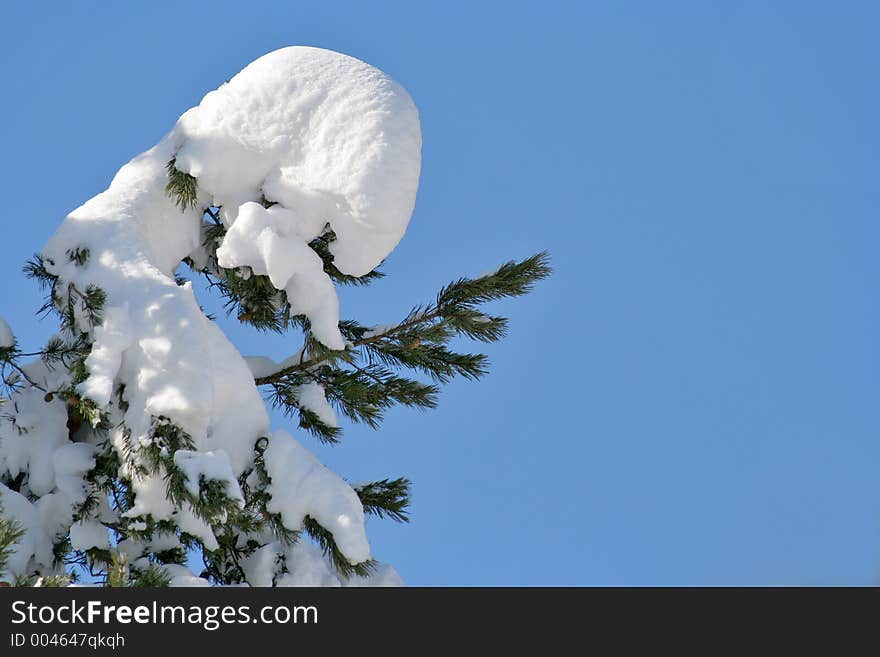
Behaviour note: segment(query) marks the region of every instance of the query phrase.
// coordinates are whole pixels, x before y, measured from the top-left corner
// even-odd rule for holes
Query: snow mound
[[[0,579],[7,574],[22,574],[30,571],[39,566],[48,569],[53,567],[54,556],[52,552],[53,542],[66,531],[72,519],[72,513],[69,499],[59,494],[47,494],[33,504],[23,495],[0,483],[0,504],[6,517],[16,521],[24,533],[20,540],[12,545],[7,565],[6,573],[0,573]]]
[[[187,480],[186,487],[195,498],[199,498],[201,478],[220,481],[224,483],[227,495],[238,503],[239,507],[244,507],[245,501],[238,482],[234,476],[228,458],[223,451],[200,453],[181,449],[174,454],[174,461],[184,474]]]
[[[234,225],[240,206],[247,201],[258,201],[261,195],[289,210],[277,225],[283,236],[312,240],[329,222],[338,238],[331,246],[337,268],[356,277],[367,273],[381,262],[401,239],[413,210],[420,171],[421,137],[417,109],[404,89],[381,71],[357,59],[332,51],[308,47],[288,47],[262,56],[217,90],[206,95],[200,105],[182,116],[178,128],[184,141],[177,154],[177,167],[198,178],[200,186],[211,192],[215,204],[224,206],[225,220]]]
[[[70,529],[70,534],[71,546],[77,550],[87,550],[94,547],[104,549],[110,549],[110,543],[108,529],[98,522],[91,520],[83,520],[73,524]]]
[[[12,478],[26,472],[29,492],[37,496],[41,496],[51,492],[56,486],[55,450],[68,444],[67,414],[64,402],[56,397],[50,402],[46,402],[42,391],[35,388],[23,388],[14,395],[15,418],[0,417],[0,472],[7,471]]]
[[[295,391],[299,405],[302,408],[314,412],[323,423],[331,427],[338,427],[338,419],[335,411],[327,400],[325,391],[322,385],[316,382],[310,382],[299,386],[298,385]]]
[[[251,586],[256,587],[349,587],[404,587],[404,581],[392,566],[385,564],[378,565],[374,573],[367,576],[353,575],[347,578],[342,576],[334,570],[320,550],[313,544],[301,540],[291,545],[283,545],[279,542],[272,542],[256,550],[242,561],[242,567]]]
[[[176,564],[165,564],[161,566],[170,578],[169,587],[210,587],[211,585],[209,581],[203,578],[197,576],[189,569],[185,566]]]
[[[370,558],[370,549],[366,538],[364,512],[357,494],[346,482],[324,466],[286,431],[278,430],[271,437],[264,454],[267,472],[272,481],[268,489],[272,498],[266,509],[273,513],[280,513],[286,527],[293,530],[301,529],[306,515],[311,516],[332,533],[339,548],[351,563],[360,563]]]
[[[253,63],[183,116],[177,128],[183,138],[175,166],[196,177],[217,207],[229,231],[217,253],[220,266],[229,268],[249,266],[258,274],[268,274],[276,288],[286,290],[295,313],[309,316],[315,336],[333,350],[345,348],[337,327],[339,312],[335,290],[318,256],[306,245],[329,227],[337,237],[329,246],[338,270],[356,276],[364,275],[381,263],[402,238],[413,210],[420,172],[421,138],[417,109],[405,91],[385,74],[359,60],[326,50],[294,46],[270,53]],[[268,210],[257,202],[265,199],[274,204]]]

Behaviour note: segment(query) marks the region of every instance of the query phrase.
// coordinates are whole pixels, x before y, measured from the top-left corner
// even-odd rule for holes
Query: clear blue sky
[[[880,116],[880,4],[867,2],[586,2],[579,3],[151,2],[8,3],[2,14],[1,178],[4,252],[0,309],[27,347],[41,343],[53,327],[32,317],[40,295],[18,272],[23,261],[41,247],[64,215],[105,187],[119,166],[160,139],[183,111],[254,58],[284,45],[307,44],[343,51],[381,68],[404,84],[420,107],[424,140],[422,183],[410,230],[388,262],[384,282],[343,295],[344,315],[375,323],[392,321],[454,276],[480,273],[508,259],[549,249],[557,272],[529,297],[495,306],[513,319],[510,339],[489,348],[494,370],[483,382],[449,385],[436,412],[393,410],[380,433],[352,427],[341,447],[316,450],[338,473],[355,480],[407,475],[415,482],[412,524],[370,522],[374,552],[415,585],[716,584],[878,584],[880,578],[880,442],[878,433]],[[287,354],[292,340],[263,341],[236,329],[230,334],[246,353]]]

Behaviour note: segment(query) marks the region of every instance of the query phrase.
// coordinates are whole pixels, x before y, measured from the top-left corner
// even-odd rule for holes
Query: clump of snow
[[[65,496],[57,494],[49,494],[32,503],[23,495],[0,483],[0,505],[2,505],[4,517],[12,519],[18,523],[24,534],[11,548],[7,566],[7,573],[20,574],[33,571],[35,567],[52,568],[54,559],[52,550],[54,542],[67,531],[72,519],[71,507],[69,501]]]
[[[45,393],[33,387],[20,390],[15,396],[15,409],[14,424],[8,420],[0,419],[0,453],[5,470],[14,478],[23,472],[28,474],[27,486],[30,492],[37,496],[42,496],[52,491],[56,484],[54,450],[68,442],[66,405],[58,397],[46,402]]]
[[[136,477],[131,480],[131,489],[134,493],[134,502],[131,508],[122,515],[126,518],[135,518],[150,515],[157,520],[164,520],[171,519],[175,511],[174,506],[166,494],[165,482],[161,475],[146,475],[140,477]]]
[[[181,531],[187,533],[200,539],[207,550],[212,551],[218,549],[219,545],[212,528],[206,521],[196,514],[195,510],[188,503],[184,503],[183,507],[177,510],[172,514],[172,518]]]
[[[244,506],[245,500],[237,480],[234,475],[227,455],[222,450],[212,451],[201,453],[188,450],[178,450],[174,456],[175,463],[185,475],[187,479],[186,487],[193,496],[198,498],[200,479],[220,481],[224,483],[228,497],[238,502],[239,506]]]
[[[306,357],[305,350],[302,348],[296,352],[285,358],[280,363],[269,357],[265,356],[245,356],[244,358],[255,379],[271,376],[286,368],[291,367],[303,362]]]
[[[259,378],[270,375],[278,371],[281,366],[272,359],[265,356],[246,356],[244,359],[254,378]]]
[[[108,529],[99,522],[92,520],[82,520],[73,524],[70,528],[70,534],[71,546],[77,550],[86,550],[92,548],[108,549],[110,545]]]
[[[53,452],[53,460],[55,475],[55,484],[57,489],[67,495],[73,504],[80,504],[87,498],[87,486],[83,476],[94,467],[96,448],[88,443],[69,443],[60,446]]]
[[[344,586],[353,587],[401,587],[405,586],[405,582],[393,566],[387,564],[383,564],[378,567],[374,573],[366,577],[354,575],[344,582]]]
[[[9,348],[14,346],[15,342],[14,335],[9,325],[3,317],[0,317],[0,348]]]
[[[332,406],[328,403],[323,386],[316,382],[311,382],[296,387],[294,393],[301,408],[314,412],[323,423],[331,427],[338,427],[338,419],[335,411]]]
[[[337,237],[329,246],[336,267],[345,273],[361,277],[382,262],[402,238],[413,210],[420,171],[421,139],[418,113],[407,93],[386,75],[359,60],[326,50],[298,47],[279,50],[257,60],[183,116],[178,127],[186,138],[177,154],[177,167],[194,176],[211,195],[213,205],[222,207],[221,216],[229,230],[217,254],[223,267],[250,266],[255,273],[268,274],[276,288],[286,290],[295,312],[308,315],[316,337],[333,350],[345,348],[337,327],[339,313],[335,290],[318,257],[306,244],[330,228]],[[259,203],[262,197],[276,204],[266,210]]]
[[[24,532],[22,538],[12,546],[7,565],[7,572],[15,574],[25,572],[32,559],[37,563],[48,566],[52,562],[51,542],[47,533],[41,522],[36,508],[22,495],[0,484],[0,501],[2,505],[5,517],[15,520]]]
[[[278,368],[282,369],[296,365],[303,362],[306,352],[305,348],[301,348],[296,352],[292,354],[283,360],[278,364]]]
[[[176,534],[169,532],[157,531],[152,534],[151,540],[144,541],[129,537],[120,541],[116,547],[118,552],[134,564],[148,552],[160,552],[184,548]],[[147,524],[142,522],[134,522],[129,525],[129,529],[135,531],[142,531],[147,529]]]
[[[177,564],[165,564],[161,566],[170,578],[169,587],[211,587],[210,581],[197,576],[185,566]]]
[[[284,551],[280,543],[276,541],[259,548],[242,560],[241,566],[250,585],[254,587],[269,587],[273,586],[275,576],[282,562]]]
[[[312,543],[301,540],[293,544],[285,546],[276,541],[256,550],[243,561],[242,567],[251,586],[262,587],[276,586],[281,587],[394,587],[404,586],[404,582],[395,569],[387,564],[379,565],[373,574],[365,577],[354,575],[347,578],[340,575],[335,571],[320,550]]]
[[[394,327],[390,325],[378,325],[373,327],[369,330],[363,334],[363,338],[368,339],[388,332]]]
[[[299,541],[286,550],[286,557],[285,562],[288,572],[281,575],[276,582],[278,587],[339,587],[341,584],[339,579],[330,568],[320,550],[310,543],[303,541]]]
[[[352,57],[319,48],[289,47],[262,56],[180,118],[178,128],[185,138],[177,154],[178,168],[195,176],[223,211],[224,222],[234,224],[242,204],[265,197],[287,210],[276,225],[282,236],[309,240],[321,234],[328,222],[338,238],[330,247],[339,270],[358,277],[371,271],[390,253],[403,235],[413,209],[420,170],[421,137],[417,109],[404,89],[381,71]]]
[[[340,350],[346,347],[338,328],[339,316],[339,304],[334,285],[323,269],[323,261],[307,243],[316,236],[286,235],[285,226],[297,226],[297,213],[277,205],[265,210],[259,203],[248,202],[240,206],[235,222],[226,234],[223,244],[217,251],[218,261],[221,266],[231,268],[247,263],[257,274],[268,275],[275,288],[286,290],[292,313],[306,315],[310,320],[312,331],[316,338],[332,349]]]
[[[286,431],[278,430],[271,437],[264,454],[267,473],[272,480],[268,490],[272,498],[266,508],[273,513],[280,513],[285,526],[293,530],[301,529],[306,514],[311,516],[332,533],[341,552],[353,563],[359,563],[370,559],[370,551],[365,532],[365,524],[363,508],[354,490],[343,480],[324,466]]]
[[[120,306],[112,307],[106,312],[101,325],[95,328],[93,346],[85,364],[90,376],[77,387],[82,395],[93,400],[100,406],[104,407],[110,402],[115,378],[121,366],[122,355],[131,344],[132,330],[129,324],[130,320],[129,303],[124,303]]]

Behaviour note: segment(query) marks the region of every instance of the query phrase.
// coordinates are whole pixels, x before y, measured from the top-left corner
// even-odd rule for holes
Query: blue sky
[[[339,448],[315,448],[326,463],[353,481],[406,474],[415,482],[412,524],[369,523],[374,552],[415,585],[876,584],[880,581],[880,442],[878,434],[878,268],[880,173],[878,4],[866,2],[319,3],[216,2],[18,3],[4,7],[0,123],[4,251],[0,308],[26,348],[40,344],[53,328],[32,315],[41,302],[37,288],[19,274],[21,264],[46,241],[65,214],[103,189],[121,164],[158,141],[183,111],[259,55],[288,44],[314,45],[349,53],[387,71],[407,88],[420,108],[424,141],[421,187],[409,231],[386,265],[388,278],[368,289],[344,292],[342,313],[370,324],[392,321],[450,279],[548,249],[557,272],[528,297],[494,306],[513,320],[510,339],[489,347],[493,373],[480,383],[457,382],[446,388],[438,411],[394,410],[380,432],[353,426]],[[294,338],[267,339],[233,327],[229,334],[244,352],[285,356]]]

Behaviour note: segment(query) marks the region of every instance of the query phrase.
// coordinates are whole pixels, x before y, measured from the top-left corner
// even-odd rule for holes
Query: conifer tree
[[[508,331],[508,319],[491,313],[491,301],[525,295],[550,272],[546,253],[507,263],[478,278],[458,278],[382,327],[339,318],[334,286],[368,286],[385,276],[378,267],[400,234],[358,233],[349,217],[331,213],[366,194],[388,194],[389,179],[374,193],[372,178],[346,200],[302,183],[284,183],[290,169],[261,174],[262,184],[230,192],[230,166],[261,167],[263,162],[235,150],[213,118],[208,94],[194,121],[192,109],[164,141],[122,169],[109,190],[70,215],[52,242],[23,268],[46,292],[40,313],[56,315],[60,328],[44,347],[24,352],[0,318],[0,366],[4,388],[0,405],[0,580],[18,584],[56,585],[82,576],[115,587],[247,583],[260,586],[347,582],[354,577],[381,585],[395,583],[395,576],[372,559],[362,531],[364,515],[407,523],[411,483],[402,473],[379,473],[375,481],[352,486],[319,464],[290,434],[268,431],[263,401],[281,412],[295,435],[334,445],[343,440],[339,418],[378,429],[389,410],[398,405],[426,409],[437,407],[441,386],[456,377],[475,380],[489,372],[486,355],[457,351],[457,338],[486,343],[500,341]],[[312,75],[328,62],[349,68],[324,81],[334,93],[388,104],[385,123],[338,136],[347,146],[411,129],[414,111],[404,91],[383,77],[374,89],[377,71],[356,60],[316,49],[290,48],[263,57],[230,82],[226,95],[250,95],[269,75]],[[230,316],[257,331],[282,333],[301,347],[281,364],[257,359],[246,371],[238,354],[195,302],[192,279],[221,299]],[[187,353],[175,353],[176,342],[204,347],[217,381],[202,382],[208,393],[189,386]],[[396,161],[417,167],[410,156],[419,143],[412,136],[387,145],[380,171],[400,176]],[[185,564],[193,551],[203,558],[204,570],[190,573]],[[406,198],[395,230],[401,234],[413,205]],[[277,101],[283,110],[299,101],[294,93]],[[267,122],[281,110],[272,105],[260,119]],[[132,187],[144,196],[128,207]],[[124,203],[113,195],[116,187],[125,187]],[[397,206],[374,203],[392,215]],[[380,166],[361,158],[359,167]]]

